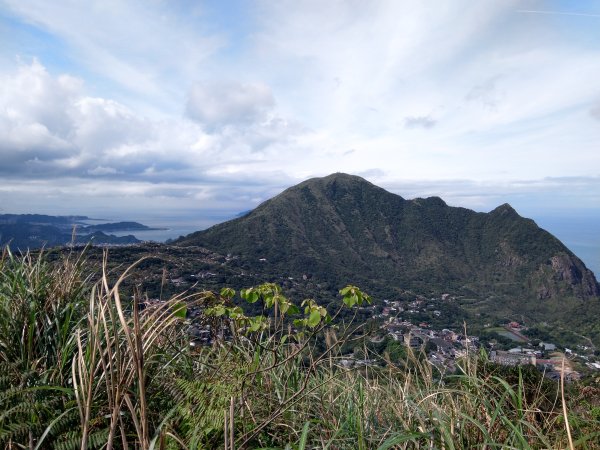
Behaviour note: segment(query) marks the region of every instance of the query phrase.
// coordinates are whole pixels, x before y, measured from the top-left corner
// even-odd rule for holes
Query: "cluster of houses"
[[[413,314],[428,312],[430,316],[440,317],[442,312],[436,309],[435,301],[422,297],[418,297],[409,302],[385,300],[383,307],[371,305],[360,308],[372,311],[373,317],[381,319],[380,335],[402,343],[412,349],[427,349],[427,359],[434,365],[447,371],[454,371],[456,360],[479,351],[480,347],[479,338],[447,329],[438,330],[432,329],[431,325],[422,321],[422,314],[414,323],[409,320]],[[553,343],[541,342],[536,349],[526,344],[527,338],[521,334],[522,326],[514,321],[505,326],[506,331],[525,341],[523,345],[506,351],[494,348],[489,351],[490,361],[507,366],[534,365],[549,378],[556,379],[564,378],[566,382],[581,379],[581,374],[572,368],[571,360],[583,358],[580,362],[593,371],[600,371],[600,361],[565,349],[565,353],[569,358],[564,365],[562,356],[548,356],[557,350]],[[211,344],[216,334],[206,322],[196,320],[201,313],[200,309],[190,308],[188,312],[190,323],[190,346],[195,347]],[[357,359],[349,356],[340,362],[344,368],[376,365],[377,361],[373,359]],[[194,275],[195,278],[204,278],[214,276],[210,271],[203,271]],[[183,283],[184,279],[180,277],[171,280],[174,284]],[[443,294],[441,301],[453,299],[448,294]],[[406,319],[400,319],[400,312]],[[375,315],[376,310],[381,314]]]
[[[390,317],[381,325],[381,329],[390,337],[394,340],[403,342],[406,346],[414,349],[418,349],[428,347],[430,351],[428,356],[431,363],[437,366],[443,366],[453,370],[455,360],[465,356],[470,352],[474,352],[478,351],[479,345],[479,338],[458,333],[448,329],[444,329],[440,331],[427,328],[427,324],[414,324],[409,321],[400,319],[396,317]]]
[[[475,336],[469,336],[446,329],[440,331],[427,328],[396,317],[388,317],[381,326],[382,331],[392,339],[402,342],[408,347],[413,349],[428,348],[428,360],[436,366],[452,371],[455,365],[455,360],[477,351],[480,347],[479,338]],[[581,379],[581,374],[572,368],[570,359],[563,365],[563,358],[547,356],[556,351],[556,347],[553,343],[541,342],[537,348],[529,347],[516,347],[506,351],[492,349],[489,353],[490,361],[501,365],[510,366],[534,365],[547,377],[553,379],[559,379],[563,376],[566,381],[573,381]],[[587,363],[590,368],[600,369],[600,363]],[[519,329],[518,324],[509,324],[515,330]],[[570,351],[566,354],[571,357],[577,355]]]
[[[581,373],[573,369],[572,362],[574,354],[569,348],[564,351],[566,356],[559,356],[563,353],[554,353],[557,349],[555,344],[543,342],[540,342],[537,349],[530,346],[513,348],[507,351],[493,350],[490,353],[490,360],[498,364],[510,366],[533,365],[548,378],[558,380],[564,377],[565,381],[575,381],[581,379]]]
[[[407,314],[417,314],[421,312],[425,312],[427,309],[431,310],[435,306],[432,304],[427,304],[425,298],[418,298],[408,303],[405,308],[401,301],[396,301],[384,300],[385,307],[384,305],[381,314],[374,317],[385,319],[403,312]],[[440,317],[443,313],[439,310],[432,310],[431,313],[436,317]],[[448,299],[448,294],[444,294],[441,299],[445,300]]]
[[[490,359],[491,361],[501,365],[511,366],[528,365],[536,365],[537,359],[535,352],[523,352],[521,348],[516,348],[508,351],[492,350],[490,353]]]

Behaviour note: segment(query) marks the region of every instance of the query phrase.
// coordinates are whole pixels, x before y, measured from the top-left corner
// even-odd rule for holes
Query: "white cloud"
[[[40,35],[12,48],[39,55],[41,63],[8,63],[7,50],[0,49],[0,173],[13,181],[80,179],[92,176],[96,185],[142,196],[165,195],[187,200],[215,198],[227,190],[249,201],[304,178],[339,171],[367,174],[380,183],[468,180],[470,190],[485,189],[484,183],[515,186],[519,180],[538,180],[569,175],[563,189],[579,177],[597,177],[600,129],[591,118],[599,118],[597,76],[600,66],[595,48],[583,43],[564,21],[561,33],[542,15],[516,13],[518,1],[491,2],[407,0],[399,1],[263,2],[228,13],[223,3],[174,6],[172,2],[77,2],[70,0],[0,0],[12,22],[26,24],[21,34]],[[248,196],[229,186],[259,186]],[[208,9],[222,8],[220,19],[212,21]],[[79,191],[83,197],[95,191],[91,188]],[[561,16],[551,21],[580,20]],[[589,187],[598,192],[597,182]]]
[[[118,173],[118,171],[114,168],[112,167],[98,166],[96,167],[88,170],[87,173],[91,175],[96,175],[100,176],[105,175],[113,175]]]
[[[51,77],[43,66],[35,58],[30,65],[20,64],[15,74],[0,75],[0,109],[3,113],[0,117],[5,127],[11,126],[13,139],[4,139],[5,145],[17,144],[21,140],[29,140],[28,131],[33,131],[33,136],[39,136],[43,134],[51,135],[61,139],[65,138],[71,125],[71,120],[69,116],[71,103],[79,94],[81,86],[81,81],[66,75]],[[26,125],[37,125],[37,130],[32,130]],[[19,133],[20,127],[24,127],[23,133]]]
[[[184,7],[186,14],[177,14],[170,8],[171,2],[150,2],[139,0],[124,2],[116,0],[95,0],[83,2],[71,0],[58,0],[49,2],[44,0],[2,0],[3,8],[26,22],[61,40],[70,58],[76,60],[89,71],[110,81],[118,100],[136,102],[147,111],[163,115],[165,111],[176,112],[180,107],[184,92],[178,89],[193,77],[199,67],[207,69],[207,59],[226,44],[225,36],[214,31],[203,14],[202,8]]]
[[[590,110],[590,115],[594,118],[598,120],[600,120],[600,102],[597,103],[599,104],[594,105]]]
[[[34,171],[40,176],[49,176],[99,174],[98,168],[118,167],[119,171],[135,175],[151,164],[192,164],[192,158],[181,159],[182,155],[200,155],[205,149],[197,144],[206,136],[199,126],[185,121],[153,121],[137,115],[123,105],[113,100],[86,96],[82,81],[65,75],[53,76],[35,59],[31,64],[20,64],[15,72],[1,75],[0,82],[0,155],[4,163],[0,169],[6,175],[17,176]],[[101,174],[118,173],[116,168],[113,173],[103,170]]]
[[[265,2],[261,12],[262,28],[256,37],[257,47],[257,67],[266,67],[272,78],[278,81],[276,93],[279,101],[293,101],[303,120],[312,125],[323,124],[338,131],[353,129],[365,130],[365,116],[370,107],[380,112],[374,127],[388,131],[397,121],[397,117],[425,115],[443,101],[444,87],[451,88],[445,81],[447,69],[483,34],[506,16],[514,2],[490,3],[457,2],[449,3],[414,1],[388,2],[328,2],[324,5],[311,2],[289,2]]]
[[[437,121],[430,116],[409,116],[404,118],[404,124],[405,128],[423,128],[427,129],[435,127]]]
[[[274,105],[275,101],[272,93],[268,86],[260,83],[241,83],[229,81],[214,81],[194,84],[189,93],[186,110],[189,117],[212,129],[227,125],[246,125],[263,121],[267,113]]]
[[[483,107],[492,111],[495,111],[505,94],[504,92],[498,89],[498,80],[502,77],[498,76],[494,76],[477,85],[470,89],[465,98],[468,101],[479,102]]]
[[[289,160],[295,148],[295,140],[307,132],[302,126],[266,111],[274,104],[273,96],[266,86],[258,84],[229,83],[220,85],[225,91],[214,89],[196,93],[193,99],[199,102],[195,113],[205,121],[201,124],[185,118],[151,119],[141,116],[116,100],[87,96],[82,82],[66,75],[52,76],[37,60],[29,64],[20,64],[16,71],[1,76],[2,88],[0,92],[0,155],[3,161],[0,172],[9,177],[83,177],[89,175],[130,180],[147,180],[155,182],[195,180],[200,182],[206,177],[228,175],[232,177],[251,166],[255,174],[272,173],[274,164]]]
[[[67,135],[73,124],[69,115],[71,103],[76,96],[80,85],[78,81],[68,76],[52,78],[36,59],[29,65],[20,65],[15,74],[0,74],[0,157],[2,161],[0,171],[6,174],[27,173],[50,161],[68,158],[75,150]]]
[[[378,161],[389,170],[397,169],[397,176],[439,177],[442,167],[448,177],[486,177],[501,166],[504,174],[497,173],[495,177],[522,177],[526,168],[532,178],[559,175],[566,165],[555,164],[569,153],[569,175],[596,174],[587,161],[596,151],[589,142],[599,135],[570,120],[575,111],[588,111],[590,97],[595,98],[600,91],[595,81],[600,65],[594,49],[579,45],[536,18],[516,13],[517,2],[451,2],[403,1],[399,2],[329,2],[321,8],[310,2],[263,3],[261,29],[256,35],[257,50],[252,75],[264,77],[273,88],[281,110],[293,109],[306,124],[327,134],[342,148],[357,148],[360,141],[364,150],[357,153],[365,164]],[[409,133],[405,125],[417,124],[405,118],[435,117],[435,127],[428,133]],[[558,124],[564,134],[560,148],[555,140],[541,139],[541,134],[551,135]],[[509,164],[505,151],[519,153],[525,164]],[[434,155],[448,153],[456,165],[450,166]],[[486,149],[509,139],[511,145],[493,152]],[[542,152],[549,154],[540,164],[537,155]],[[566,143],[567,136],[578,142]],[[525,126],[535,131],[529,136]]]

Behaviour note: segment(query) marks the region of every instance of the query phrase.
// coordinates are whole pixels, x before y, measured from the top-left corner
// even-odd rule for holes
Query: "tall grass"
[[[270,302],[271,311],[262,322],[254,322],[233,308],[232,292],[185,295],[148,305],[140,288],[124,296],[123,282],[135,269],[134,265],[118,276],[106,272],[105,263],[92,283],[86,273],[89,268],[81,254],[66,254],[58,263],[49,264],[44,255],[15,255],[5,252],[0,263],[0,448],[58,449],[125,448],[145,449],[268,448],[297,449],[520,448],[600,448],[600,416],[594,408],[600,405],[600,389],[567,387],[551,383],[531,369],[504,369],[488,364],[483,355],[471,355],[459,363],[457,373],[443,375],[418,353],[409,352],[402,364],[391,363],[347,369],[341,363],[346,348],[363,346],[364,357],[381,358],[368,352],[360,324],[308,320],[294,328],[277,302]],[[189,347],[187,310],[192,307],[213,308],[216,304],[224,307],[194,319],[229,333],[215,333],[212,345]]]

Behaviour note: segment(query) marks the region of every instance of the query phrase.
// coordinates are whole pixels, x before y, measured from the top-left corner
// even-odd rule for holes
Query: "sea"
[[[573,216],[559,215],[553,216],[544,215],[544,216],[531,217],[541,227],[552,234],[560,240],[585,263],[587,267],[595,273],[596,277],[600,279],[600,216]],[[211,226],[238,217],[239,211],[205,211],[197,215],[148,215],[129,218],[117,217],[104,217],[89,223],[97,223],[116,222],[126,220],[132,220],[154,228],[161,228],[155,230],[112,232],[110,233],[120,236],[132,234],[141,240],[147,241],[162,242],[205,229]]]
[[[137,214],[132,217],[120,215],[94,215],[92,219],[84,222],[87,224],[96,224],[127,221],[134,221],[152,228],[150,230],[128,231],[112,231],[109,233],[117,236],[134,235],[138,240],[164,243],[168,240],[176,239],[194,232],[206,229],[213,225],[235,218],[239,212],[223,211],[218,211],[203,211],[202,214],[189,215],[183,214],[161,215],[153,215]]]
[[[576,255],[583,261],[588,268],[593,271],[597,279],[600,279],[600,216],[548,216],[532,217],[538,225],[555,236],[560,240]]]

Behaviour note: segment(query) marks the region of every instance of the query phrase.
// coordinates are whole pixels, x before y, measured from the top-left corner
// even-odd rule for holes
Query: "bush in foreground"
[[[361,325],[353,320],[342,322],[340,312],[371,300],[356,287],[349,286],[341,291],[340,309],[330,312],[311,299],[295,306],[276,285],[267,284],[241,291],[239,299],[231,289],[178,296],[165,301],[148,302],[140,290],[123,299],[122,282],[136,267],[131,267],[116,279],[104,271],[93,284],[84,275],[87,267],[81,255],[70,254],[51,266],[42,255],[15,256],[5,251],[0,264],[0,446],[4,448],[56,449],[119,448],[163,449],[240,448],[319,448],[342,449],[442,448],[599,448],[598,390],[589,387],[564,396],[560,385],[548,384],[535,373],[525,370],[503,371],[486,363],[478,354],[462,360],[455,375],[438,374],[426,360],[409,352],[403,362],[345,369],[343,349],[363,347],[363,357],[370,357]],[[190,346],[189,329],[192,323],[211,331],[211,345]],[[239,302],[261,302],[264,314],[248,317]]]

